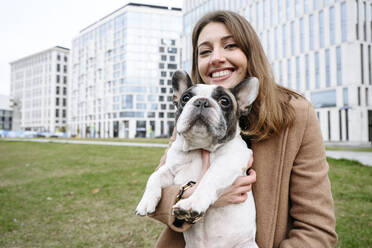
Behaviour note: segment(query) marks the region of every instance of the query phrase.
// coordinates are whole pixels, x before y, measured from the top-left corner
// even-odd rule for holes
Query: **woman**
[[[220,85],[224,87],[233,87],[245,77],[255,76],[259,79],[260,89],[258,97],[254,103],[248,118],[239,120],[243,137],[251,146],[254,156],[254,162],[249,176],[238,178],[235,182],[220,198],[215,204],[216,207],[245,201],[245,192],[250,191],[250,184],[254,183],[253,190],[257,212],[257,230],[256,241],[260,247],[333,247],[337,240],[334,211],[324,147],[318,122],[311,104],[298,94],[275,83],[269,64],[256,34],[248,22],[238,14],[227,11],[217,11],[206,15],[195,26],[192,39],[193,49],[192,81]],[[186,223],[177,223],[171,214],[180,186],[174,185],[163,190],[162,198],[153,217],[168,225],[158,241],[157,247],[185,247],[182,232],[191,226]],[[204,161],[203,168],[208,169],[208,154],[204,151],[203,156]],[[188,189],[183,197],[190,196],[197,185]],[[165,155],[160,165],[166,160]]]

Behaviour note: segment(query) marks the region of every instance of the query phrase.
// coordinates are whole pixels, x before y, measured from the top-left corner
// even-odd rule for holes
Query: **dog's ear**
[[[259,92],[259,82],[257,78],[255,77],[251,77],[245,79],[241,82],[238,84],[232,89],[231,90],[235,97],[238,103],[239,107],[239,108],[242,112],[243,115],[248,114],[250,110],[250,107],[257,97]]]
[[[192,86],[192,82],[187,72],[183,71],[177,71],[173,74],[172,78],[173,96],[173,102],[176,104],[185,90]]]

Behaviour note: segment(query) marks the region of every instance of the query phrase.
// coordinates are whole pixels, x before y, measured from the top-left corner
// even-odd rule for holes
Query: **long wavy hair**
[[[192,39],[193,52],[192,57],[192,70],[191,74],[193,82],[203,82],[199,73],[198,66],[198,49],[197,44],[200,33],[205,26],[212,22],[216,22],[223,23],[231,33],[235,41],[246,55],[248,64],[246,75],[248,77],[255,76],[259,81],[259,93],[257,98],[253,104],[251,111],[248,116],[244,116],[240,118],[240,124],[243,135],[249,136],[252,140],[263,140],[275,134],[279,134],[281,130],[292,125],[295,117],[294,108],[288,103],[292,97],[298,98],[302,96],[291,90],[281,86],[276,83],[269,63],[256,32],[245,18],[236,13],[229,11],[215,11],[207,14],[198,21],[193,30]]]

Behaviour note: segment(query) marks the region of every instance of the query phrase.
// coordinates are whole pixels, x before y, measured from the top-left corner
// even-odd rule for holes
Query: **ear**
[[[174,102],[178,102],[178,101],[185,90],[192,86],[192,82],[187,72],[183,71],[177,71],[173,74],[172,78],[173,96],[173,100]]]
[[[259,82],[257,78],[255,77],[252,77],[245,79],[233,88],[232,91],[238,103],[239,107],[240,110],[244,113],[248,113],[250,105],[254,102],[258,95],[259,89]]]

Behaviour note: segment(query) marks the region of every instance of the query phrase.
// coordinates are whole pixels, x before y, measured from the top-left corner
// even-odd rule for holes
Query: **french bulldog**
[[[172,185],[183,185],[190,181],[200,181],[198,186],[190,197],[178,201],[173,207],[173,213],[178,220],[186,220],[193,217],[200,219],[183,233],[187,248],[218,247],[224,248],[231,247],[258,247],[255,241],[256,227],[256,213],[254,200],[252,192],[248,192],[248,198],[245,202],[238,204],[232,204],[222,207],[213,207],[213,205],[225,190],[240,176],[245,175],[247,165],[252,153],[240,135],[239,116],[249,114],[250,106],[258,95],[259,84],[258,79],[254,77],[246,79],[239,83],[234,88],[228,89],[216,85],[198,84],[193,85],[187,73],[178,70],[173,76],[172,81],[174,100],[177,107],[176,120],[176,139],[171,145],[167,153],[166,162],[149,177],[144,194],[136,209],[136,214],[143,216],[154,213],[161,196],[162,188]],[[201,148],[210,152],[210,167],[201,179],[202,163]]]

